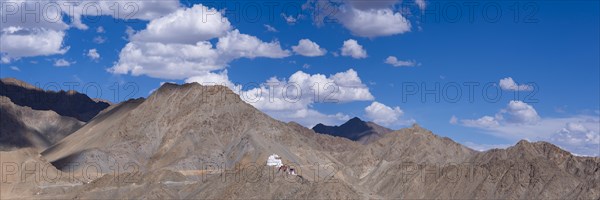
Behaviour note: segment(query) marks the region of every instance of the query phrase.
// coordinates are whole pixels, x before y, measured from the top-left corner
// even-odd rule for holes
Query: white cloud
[[[298,54],[309,57],[313,57],[325,55],[327,52],[324,48],[320,48],[320,46],[316,43],[308,39],[301,39],[298,45],[294,46],[292,46],[293,51]]]
[[[224,68],[224,64],[218,62],[218,54],[209,42],[203,41],[194,45],[180,44],[146,43],[130,42],[121,50],[118,63],[108,70],[109,72],[117,74],[125,74],[130,73],[135,76],[146,75],[156,78],[173,79],[183,79],[203,74],[213,70],[218,70]]]
[[[356,101],[366,101],[374,99],[367,86],[363,84],[356,71],[350,69],[344,72],[341,72],[328,76],[321,74],[308,74],[301,71],[296,72],[286,79],[279,79],[274,76],[258,87],[245,91],[241,95],[243,100],[264,112],[277,119],[284,121],[295,121],[307,127],[311,127],[318,123],[338,124],[348,119],[347,115],[339,113],[333,115],[321,113],[311,108],[315,103],[340,103]]]
[[[375,101],[370,105],[365,108],[366,117],[376,123],[381,125],[388,126],[393,126],[395,127],[401,125],[407,125],[415,122],[412,120],[403,120],[402,117],[404,113],[398,106],[392,108],[381,103]]]
[[[97,36],[93,38],[93,42],[97,44],[103,44],[106,40],[106,38],[101,36]]]
[[[519,85],[510,77],[506,77],[508,78],[501,79],[499,82],[500,87],[504,90],[517,91],[529,91],[533,90],[533,87],[534,86],[522,84],[524,85]]]
[[[341,49],[341,55],[344,56],[350,56],[356,59],[365,58],[367,57],[367,53],[366,50],[364,50],[362,45],[358,44],[359,43],[355,40],[351,39],[344,41],[343,45]]]
[[[257,38],[257,37],[245,34],[241,34],[237,29],[227,33],[226,35],[219,38],[217,45],[217,49],[221,55],[227,59],[248,58],[264,57],[269,58],[283,58],[289,56],[291,52],[282,49],[278,41],[264,42]]]
[[[159,0],[128,2],[109,0],[63,1],[52,0],[48,1],[29,1],[7,2],[7,4],[14,3],[19,8],[23,7],[32,8],[37,7],[43,9],[43,15],[38,16],[41,20],[32,20],[33,17],[23,20],[23,9],[16,9],[14,12],[2,10],[8,13],[2,14],[3,18],[1,22],[0,39],[0,46],[2,46],[0,53],[0,58],[3,63],[7,63],[24,57],[45,56],[63,54],[68,51],[69,47],[64,45],[65,30],[74,27],[85,30],[89,27],[81,22],[82,16],[110,15],[116,18],[123,19],[140,19],[147,20],[155,18],[171,12],[177,9],[180,5],[179,1],[175,0]],[[115,4],[119,4],[120,12],[107,12],[114,11]],[[70,25],[66,24],[63,16],[70,17]],[[136,9],[136,13],[131,13],[132,10],[130,6],[133,2]],[[100,27],[96,31],[101,32]]]
[[[537,122],[540,118],[535,109],[530,105],[521,101],[510,101],[509,104],[505,110],[501,111],[501,113],[505,113],[508,114],[508,118],[506,118],[506,121],[510,123],[517,123],[524,124],[522,123],[532,124]]]
[[[415,2],[420,9],[421,11],[422,9],[422,11],[426,9],[427,4],[425,0],[415,0]]]
[[[104,27],[103,26],[99,26],[98,28],[97,26],[96,32],[99,33],[104,33],[105,31]]]
[[[212,71],[219,71],[225,69],[230,61],[237,59],[262,57],[271,58],[281,58],[289,56],[291,52],[282,49],[278,41],[264,42],[254,36],[240,33],[238,29],[232,30],[229,21],[214,9],[205,7],[200,4],[190,8],[181,9],[162,18],[155,19],[149,23],[148,28],[130,36],[131,41],[121,50],[118,62],[108,71],[117,74],[125,74],[130,73],[135,76],[144,75],[157,78],[172,79],[185,79],[197,76],[204,77],[211,75]],[[196,18],[205,15],[206,10],[214,14],[205,17],[206,23]],[[218,38],[215,47],[209,40]]]
[[[449,121],[450,124],[457,124],[458,122],[458,118],[454,115],[452,115]]]
[[[303,18],[303,16],[301,15],[299,15],[296,17],[289,15],[289,16],[284,13],[281,14],[281,15],[288,24],[295,24],[298,20]]]
[[[196,82],[201,84],[202,85],[223,85],[235,90],[235,86],[229,79],[227,70],[223,70],[223,71],[219,73],[207,72],[189,78],[184,81],[187,83]]]
[[[134,1],[128,2],[116,0],[85,0],[65,1],[62,0],[58,1],[49,1],[52,2],[57,2],[64,13],[71,17],[71,26],[84,30],[88,29],[88,26],[82,22],[82,16],[91,16],[108,15],[117,19],[130,19],[151,20],[165,15],[171,13],[176,10],[181,6],[178,0],[156,0]],[[114,9],[118,7],[118,11]]]
[[[404,17],[399,12],[395,12],[390,8],[362,10],[351,7],[341,8],[338,18],[342,25],[351,31],[355,35],[363,37],[368,37],[370,38],[382,36],[387,36],[405,33],[411,30],[411,25],[409,20]]]
[[[521,101],[510,101],[506,108],[502,109],[493,116],[484,116],[478,119],[474,120],[460,120],[464,125],[470,127],[489,128],[509,124],[536,124],[540,119],[539,115],[538,115],[536,110],[530,105]]]
[[[385,61],[386,64],[389,64],[395,67],[410,67],[417,66],[418,64],[417,62],[413,60],[409,61],[405,61],[399,60],[394,56],[389,56]]]
[[[411,31],[411,23],[402,13],[410,13],[405,10],[399,10],[406,7],[397,5],[401,1],[397,0],[369,1],[353,1],[349,0],[333,1],[328,1],[310,0],[303,5],[303,9],[308,9],[313,11],[313,17],[315,24],[320,25],[333,22],[339,22],[353,34],[357,36],[372,38],[383,36],[388,36],[405,33]],[[417,2],[417,6],[420,6]]]
[[[475,120],[461,120],[464,126],[472,127],[485,128],[495,127],[499,126],[499,123],[497,119],[493,117],[489,116],[484,116],[480,118]]]
[[[87,56],[93,60],[97,60],[100,59],[100,55],[97,51],[97,49],[89,49],[87,55]]]
[[[72,63],[64,59],[59,59],[54,62],[54,66],[59,67],[67,67],[71,65],[72,64],[74,64],[74,62]]]
[[[550,139],[550,141],[557,144],[557,145],[571,149],[581,155],[585,155],[596,156],[600,155],[600,132],[596,129],[597,130],[592,130],[587,127],[593,128],[593,126],[579,122],[567,122],[563,128],[555,133]]]
[[[12,60],[18,59],[22,57],[45,56],[59,54],[63,54],[68,51],[69,47],[67,46],[63,46],[63,40],[66,33],[62,30],[56,30],[41,28],[34,28],[28,29],[12,26],[1,29],[0,42],[2,57],[3,60],[9,62]]]
[[[264,24],[265,29],[269,32],[278,32],[278,30],[272,26],[267,24]]]
[[[490,116],[485,116],[475,120],[460,120],[464,126],[481,129],[483,133],[490,134],[494,136],[515,141],[525,139],[532,141],[537,141],[541,140],[551,142],[578,155],[593,155],[598,156],[600,147],[600,132],[599,130],[600,116],[581,115],[572,117],[556,118],[544,118],[540,117],[532,106],[520,101],[511,101],[507,107],[499,111],[494,117]]]
[[[209,40],[223,35],[233,28],[226,17],[222,16],[222,13],[213,8],[209,8],[200,4],[199,4],[189,8],[180,9],[163,17],[150,21],[145,29],[134,35],[132,40],[140,42],[182,43],[183,44],[194,44],[200,41]]]
[[[246,94],[254,94],[252,98],[248,98],[249,103],[262,110],[285,110],[290,109],[297,110],[302,108],[306,108],[310,105],[317,102],[325,102],[329,103],[359,101],[373,100],[374,98],[365,84],[363,84],[356,71],[350,69],[346,71],[337,73],[328,77],[322,74],[309,74],[299,71],[293,74],[287,79],[279,79],[276,77],[272,77],[258,88],[251,90]],[[261,101],[253,102],[250,100],[260,96],[265,98]],[[266,97],[274,97],[270,99]]]
[[[14,71],[21,71],[19,67],[15,66],[10,66],[10,69]]]
[[[463,144],[468,147],[477,151],[486,151],[492,149],[505,149],[510,146],[512,145],[508,144],[482,144],[471,142],[464,142]]]

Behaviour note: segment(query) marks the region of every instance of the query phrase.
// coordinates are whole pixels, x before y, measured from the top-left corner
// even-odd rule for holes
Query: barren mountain
[[[387,133],[392,132],[392,130],[385,127],[379,125],[373,122],[366,122],[357,117],[351,119],[343,124],[339,126],[328,126],[320,123],[312,128],[315,132],[335,136],[347,138],[354,141],[358,141],[359,143],[366,144],[376,140],[380,138]]]
[[[39,110],[34,110],[28,107],[15,105],[8,97],[0,96],[0,151],[25,147],[33,147],[42,150],[57,142],[81,127],[84,123],[70,117],[61,116],[50,110],[45,111]]]
[[[88,198],[211,199],[236,198],[240,199],[291,198],[329,199],[336,198],[361,198],[492,199],[530,199],[551,198],[600,199],[600,159],[574,156],[551,144],[522,142],[506,150],[474,151],[446,138],[438,136],[418,125],[385,134],[380,138],[365,145],[345,138],[318,133],[294,123],[283,123],[273,119],[243,101],[234,93],[224,86],[203,86],[196,84],[175,85],[166,83],[147,99],[132,100],[109,107],[80,129],[42,153],[42,158],[62,170],[84,172],[92,165],[101,171],[96,179],[77,174],[72,187],[59,186],[54,190],[45,188],[44,192],[53,194],[45,198]],[[24,198],[40,198],[35,191],[41,191],[40,186],[33,184],[7,185],[11,189],[8,195]],[[265,164],[270,154],[279,154],[284,164],[295,169],[298,175],[289,175]]]
[[[6,96],[16,105],[29,107],[35,110],[51,110],[62,116],[72,117],[80,121],[86,122],[93,118],[98,113],[110,105],[108,103],[101,101],[97,101],[90,99],[87,95],[72,91],[58,91],[44,90],[22,81],[12,78],[4,78],[0,80],[0,96]],[[48,84],[48,88],[54,88],[54,85]]]

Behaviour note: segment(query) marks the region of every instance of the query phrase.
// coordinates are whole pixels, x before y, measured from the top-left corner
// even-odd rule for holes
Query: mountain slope
[[[347,138],[354,141],[358,141],[359,143],[366,144],[376,140],[380,138],[387,133],[392,132],[392,130],[384,127],[372,122],[366,122],[356,117],[351,119],[343,124],[339,126],[330,126],[324,125],[320,123],[312,128],[315,132],[325,134],[341,137]]]
[[[139,172],[143,174],[159,170],[167,170],[184,174],[192,180],[205,173],[217,173],[211,178],[220,184],[209,184],[219,198],[235,196],[226,192],[230,188],[246,184],[235,181],[219,183],[219,170],[207,172],[203,167],[207,165],[217,165],[220,170],[235,170],[240,166],[250,166],[265,167],[266,158],[273,153],[279,154],[287,165],[295,166],[296,170],[309,172],[315,163],[338,163],[317,138],[308,138],[305,134],[299,133],[299,128],[274,120],[243,101],[229,89],[221,86],[201,86],[197,84],[174,85],[166,83],[145,100],[135,100],[111,106],[79,130],[52,147],[43,152],[44,157],[59,168],[70,162],[83,163],[87,162],[104,163],[101,167],[108,171],[110,166],[106,163],[133,163],[139,167]],[[305,193],[305,195],[322,195],[333,198],[340,197],[350,198],[353,190],[346,182],[342,181],[329,187],[338,188],[321,192],[330,194],[319,194]],[[314,176],[305,176],[299,180],[316,180],[331,175],[321,168],[321,173]],[[352,143],[344,139],[318,135],[308,129],[302,128],[315,136]],[[265,190],[259,185],[253,184],[251,192]],[[314,190],[322,187],[317,184],[305,186]],[[207,194],[198,194],[197,198]],[[273,184],[266,181],[267,186]],[[347,190],[342,194],[337,192]]]
[[[8,97],[0,96],[0,150],[4,151],[7,150],[25,147],[33,147],[41,150],[57,142],[81,127],[84,123],[70,117],[61,116],[52,111],[33,110],[32,108],[15,105]]]
[[[327,198],[362,198],[385,199],[389,198],[462,199],[529,199],[552,198],[599,199],[600,159],[574,156],[550,144],[521,142],[510,149],[478,152],[465,147],[448,138],[440,137],[417,125],[391,132],[365,145],[340,137],[317,133],[295,123],[284,123],[273,119],[240,100],[238,96],[226,87],[194,84],[176,85],[166,83],[147,99],[132,100],[109,107],[80,129],[43,152],[43,158],[62,170],[68,162],[99,164],[101,170],[109,173],[114,165],[138,166],[132,171],[122,171],[118,174],[107,173],[89,184],[60,191],[62,198],[129,198],[140,197],[156,199],[167,198]],[[285,164],[294,167],[301,176],[288,175],[265,165],[268,155],[279,154]],[[132,183],[119,183],[122,176],[135,178]],[[33,195],[25,191],[21,196],[26,197]]]
[[[29,107],[35,110],[51,110],[62,116],[72,117],[81,121],[86,122],[93,118],[98,113],[110,105],[108,103],[100,101],[94,101],[84,94],[73,91],[57,91],[43,90],[25,82],[12,78],[4,78],[0,80],[0,96],[6,96],[16,105]]]

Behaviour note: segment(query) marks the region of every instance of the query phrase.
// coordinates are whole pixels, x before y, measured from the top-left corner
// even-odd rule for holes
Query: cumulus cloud
[[[225,36],[219,38],[217,45],[217,49],[221,55],[230,60],[240,58],[254,58],[258,57],[275,58],[283,58],[289,56],[291,52],[282,49],[278,41],[264,42],[257,38],[257,37],[245,34],[241,34],[237,29],[227,33]]]
[[[97,51],[97,49],[89,49],[87,55],[90,59],[95,60],[96,60],[100,59],[100,55]]]
[[[457,124],[458,122],[458,118],[454,115],[452,115],[449,121],[450,124]]]
[[[203,74],[209,71],[222,69],[224,65],[218,59],[219,56],[217,50],[213,49],[211,43],[204,41],[194,45],[182,44],[168,44],[158,43],[130,42],[122,49],[119,55],[119,60],[113,67],[109,69],[109,72],[117,74],[125,74],[130,73],[135,76],[144,75],[157,78],[172,79],[183,79]]]
[[[501,113],[505,113],[509,116],[506,119],[507,122],[512,123],[519,123],[524,124],[522,123],[532,124],[536,123],[540,118],[536,110],[530,105],[521,101],[510,101],[506,109],[502,110]]]
[[[223,70],[223,71],[215,73],[213,72],[204,72],[206,73],[196,75],[185,80],[186,83],[196,82],[201,84],[204,85],[223,85],[235,90],[236,85],[233,84],[229,79],[227,70]]]
[[[499,81],[499,85],[503,90],[518,91],[529,91],[533,90],[533,87],[534,86],[522,84],[524,85],[519,85],[510,77],[506,77],[508,78],[504,78]]]
[[[367,57],[367,53],[366,50],[364,50],[362,45],[358,44],[358,42],[357,41],[353,39],[349,39],[349,40],[344,41],[343,45],[341,49],[341,55],[344,56],[349,56],[356,59],[366,58]]]
[[[551,117],[541,118],[532,106],[520,101],[511,101],[506,108],[502,109],[493,116],[487,115],[475,120],[460,120],[463,126],[476,128],[482,130],[483,133],[514,141],[525,139],[532,141],[549,141],[567,150],[580,155],[586,155],[599,156],[600,140],[599,130],[600,116],[581,115],[570,117],[555,118]]]
[[[126,2],[118,0],[85,0],[65,1],[61,0],[57,1],[48,1],[51,2],[55,2],[60,6],[62,11],[71,18],[71,26],[84,30],[88,29],[87,25],[83,23],[81,19],[85,16],[93,16],[108,15],[117,19],[130,19],[151,20],[165,15],[171,13],[181,7],[181,4],[176,0],[158,0],[136,1]],[[118,7],[118,11],[114,9]]]
[[[303,15],[298,15],[295,17],[291,15],[287,15],[284,13],[281,14],[281,15],[286,22],[287,23],[291,25],[292,25],[298,22],[298,20],[302,19],[303,17]]]
[[[484,116],[478,119],[474,120],[462,120],[463,125],[471,127],[475,127],[486,128],[496,127],[500,125],[509,124],[533,124],[537,123],[540,119],[540,117],[535,109],[530,105],[521,101],[510,101],[506,108],[502,109],[493,116]]]
[[[274,27],[270,25],[266,24],[264,24],[265,29],[269,32],[278,32],[278,30]]]
[[[384,125],[388,125],[396,121],[403,115],[403,111],[398,107],[396,107],[392,108],[380,103],[375,101],[370,105],[365,108],[366,116],[370,119],[377,123]]]
[[[567,122],[564,127],[556,132],[550,139],[550,141],[560,146],[570,148],[582,155],[598,156],[600,153],[600,133],[597,129],[595,130],[591,130],[593,127],[580,122]]]
[[[298,45],[294,46],[292,46],[292,50],[297,54],[309,57],[313,57],[325,55],[328,52],[323,48],[322,48],[316,43],[308,39],[301,39]]]
[[[374,98],[367,86],[363,83],[355,70],[349,68],[349,70],[331,75],[328,77],[322,74],[310,74],[300,71],[293,74],[287,79],[279,79],[276,77],[272,77],[265,83],[261,87],[253,89],[248,93],[266,97],[274,96],[279,98],[269,99],[266,98],[262,101],[248,102],[261,110],[280,110],[305,108],[310,105],[316,102],[325,102],[329,103],[344,102],[373,100]],[[252,100],[257,98],[248,98]],[[268,92],[272,92],[271,96]]]
[[[3,9],[3,18],[0,24],[2,28],[0,31],[0,58],[4,64],[24,57],[45,56],[63,54],[67,52],[69,47],[64,44],[65,31],[71,27],[75,27],[84,30],[88,28],[81,20],[83,16],[89,16],[110,15],[115,18],[124,19],[140,19],[147,20],[156,18],[173,11],[180,7],[179,1],[175,0],[161,0],[139,1],[135,1],[136,12],[132,13],[131,6],[127,6],[126,3],[133,3],[114,0],[84,0],[74,1],[51,0],[49,1],[30,1],[8,2],[3,3],[3,7],[14,6],[18,8],[23,7],[40,9],[39,13],[44,13],[38,16],[41,20],[35,20],[31,17],[25,20],[22,18],[24,9],[16,9],[13,11]],[[120,8],[119,12],[106,12],[113,11],[115,3],[120,4]],[[70,25],[66,24],[63,15],[69,18]],[[98,27],[95,32],[103,32],[104,28]]]
[[[64,54],[68,51],[69,47],[63,45],[63,40],[66,33],[62,30],[56,30],[41,28],[34,28],[26,29],[26,28],[10,26],[2,29],[0,37],[1,55],[2,53],[3,60],[9,62],[23,57],[44,56],[60,54]]]
[[[93,38],[93,42],[97,44],[103,44],[106,40],[106,38],[101,36],[97,36]]]
[[[222,13],[213,8],[209,8],[202,5],[194,5],[193,7],[189,8],[180,9],[163,17],[150,21],[145,29],[133,36],[132,40],[140,42],[153,42],[172,43],[193,44],[199,41],[209,40],[226,34],[232,27],[230,23],[226,17],[222,16]]]
[[[405,33],[411,30],[411,22],[398,12],[394,12],[391,8],[362,10],[354,8],[348,8],[346,9],[342,9],[339,19],[343,26],[350,30],[355,35],[363,37],[368,37],[370,38],[382,36],[387,36]]]
[[[96,32],[99,33],[104,33],[105,31],[104,27],[103,26],[99,26],[98,28],[97,26]]]
[[[241,97],[248,103],[275,118],[284,121],[295,121],[310,128],[318,123],[338,124],[350,118],[346,115],[341,113],[331,114],[324,114],[312,109],[313,105],[319,103],[340,103],[356,101],[367,101],[375,99],[367,86],[363,84],[357,72],[352,69],[328,76],[321,74],[310,74],[300,71],[296,72],[286,79],[281,79],[276,77],[272,77],[258,87],[251,89],[242,92]]]
[[[354,1],[344,0],[335,2],[327,1],[309,0],[304,7],[313,11],[314,18],[316,25],[322,25],[326,22],[331,22],[335,21],[340,23],[354,35],[364,37],[372,38],[376,37],[387,36],[406,33],[411,30],[411,22],[403,16],[401,11],[397,10],[397,6],[395,6],[399,1],[395,0],[373,1]]]
[[[130,73],[135,76],[144,75],[157,78],[172,79],[187,79],[193,77],[205,77],[213,72],[225,69],[230,61],[241,58],[254,58],[258,57],[275,58],[281,58],[289,56],[291,52],[282,49],[278,41],[264,42],[254,36],[240,33],[236,28],[232,30],[229,21],[217,10],[200,5],[196,5],[191,8],[184,8],[163,17],[151,21],[146,29],[139,31],[130,37],[131,41],[121,50],[118,62],[108,71],[117,74],[125,74]],[[207,11],[213,13],[207,17],[202,13]],[[204,16],[205,22],[196,19],[200,16]],[[209,40],[216,39],[218,40],[215,46]]]
[[[415,4],[417,4],[417,5],[422,11],[426,9],[427,4],[425,0],[415,0]]]
[[[417,62],[413,60],[407,61],[399,60],[394,56],[390,56],[386,58],[385,63],[388,64],[389,64],[395,67],[413,67],[418,65],[418,63]]]
[[[59,59],[54,62],[54,66],[59,67],[67,67],[74,63],[72,63],[64,59]]]
[[[484,116],[480,118],[475,120],[466,119],[468,120],[462,120],[463,125],[470,127],[488,128],[500,126],[498,121],[495,117],[489,116]]]

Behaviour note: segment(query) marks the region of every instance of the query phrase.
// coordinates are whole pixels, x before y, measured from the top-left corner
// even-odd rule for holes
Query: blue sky
[[[521,139],[549,141],[575,153],[585,155],[599,155],[600,65],[600,3],[596,1],[480,1],[361,1],[256,1],[229,1],[225,3],[210,1],[120,1],[121,13],[116,15],[113,8],[95,1],[84,1],[103,12],[101,16],[93,12],[61,12],[59,20],[51,22],[44,18],[52,9],[40,9],[41,21],[37,22],[28,15],[22,20],[21,9],[34,3],[2,2],[1,77],[14,77],[50,90],[55,82],[66,90],[69,84],[80,83],[73,89],[116,102],[135,97],[146,97],[163,82],[220,82],[234,89],[243,85],[242,94],[267,94],[267,81],[302,88],[298,102],[283,102],[282,92],[275,92],[274,102],[263,100],[249,103],[273,117],[285,121],[296,121],[308,127],[320,122],[335,125],[355,116],[394,128],[406,127],[416,122],[438,134],[480,150],[511,145]],[[317,82],[321,87],[330,82],[338,90],[331,95],[339,103],[326,103],[315,101],[310,89]],[[433,90],[437,83],[440,102],[435,101],[435,94],[421,95],[424,89]],[[464,84],[475,84],[473,102],[468,99],[469,88]],[[138,11],[130,16],[124,5],[132,5]],[[413,94],[406,90],[415,85],[420,90]],[[498,100],[490,101],[499,90],[503,94]],[[458,85],[462,95],[454,102],[457,89]],[[64,2],[56,1],[57,5],[65,8]],[[74,10],[85,10],[82,4]],[[101,94],[93,86],[101,87]],[[317,16],[327,16],[325,21]],[[320,96],[331,94],[325,91]]]

